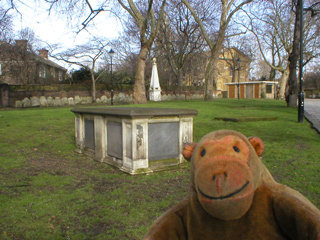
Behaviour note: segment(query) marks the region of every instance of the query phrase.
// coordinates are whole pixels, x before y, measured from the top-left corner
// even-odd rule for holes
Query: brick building
[[[218,67],[218,75],[216,84],[216,88],[217,94],[222,93],[226,93],[228,90],[226,83],[245,82],[249,81],[249,75],[250,63],[252,62],[251,58],[236,48],[224,48],[221,53],[219,58]]]
[[[14,44],[10,44],[6,42],[0,42],[0,83],[5,83],[11,85],[18,85],[41,84],[39,85],[58,83],[64,80],[67,70],[61,66],[48,59],[48,50],[44,49],[38,50],[39,54],[37,54],[28,49],[28,40],[16,40]]]
[[[214,87],[214,92],[215,96],[222,96],[227,97],[228,87],[225,83],[245,82],[249,82],[249,75],[250,65],[252,61],[250,57],[238,49],[236,48],[223,48],[220,54],[218,64],[218,69],[216,78],[216,83]],[[184,78],[185,80],[184,84],[188,86],[192,85],[196,85],[200,86],[204,85],[205,79],[205,73],[208,60],[210,54],[211,53],[208,52],[197,55],[197,60],[192,65],[195,72],[187,73]]]

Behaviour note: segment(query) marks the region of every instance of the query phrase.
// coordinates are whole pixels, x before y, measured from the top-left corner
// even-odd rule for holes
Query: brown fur
[[[303,240],[320,240],[320,211],[308,200],[297,191],[276,182],[259,158],[264,150],[263,142],[257,137],[247,138],[239,132],[222,130],[205,135],[198,144],[191,144],[186,146],[183,152],[186,159],[191,161],[191,181],[190,192],[186,199],[162,215],[151,227],[144,239],[153,240],[163,239],[168,240],[182,239],[197,240],[220,240],[238,239],[255,240],[259,239],[268,240],[298,239]]]

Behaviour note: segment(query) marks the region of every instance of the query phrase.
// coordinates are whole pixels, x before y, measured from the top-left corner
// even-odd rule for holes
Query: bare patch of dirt
[[[307,143],[298,143],[300,144],[296,144],[295,147],[300,151],[301,151],[305,150],[310,149],[310,148]]]

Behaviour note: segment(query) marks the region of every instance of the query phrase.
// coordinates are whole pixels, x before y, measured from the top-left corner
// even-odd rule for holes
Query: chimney
[[[46,49],[40,49],[42,50],[38,50],[40,56],[46,59],[48,59],[48,52],[50,52]]]
[[[16,46],[25,51],[27,51],[27,48],[28,40],[27,40],[21,39],[23,40],[15,40]]]

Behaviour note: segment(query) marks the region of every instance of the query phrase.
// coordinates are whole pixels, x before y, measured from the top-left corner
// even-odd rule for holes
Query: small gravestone
[[[21,108],[22,106],[22,101],[16,101],[15,104],[16,109],[17,108]]]
[[[199,94],[194,94],[193,96],[192,94],[192,99],[203,99],[203,95]]]
[[[31,107],[31,102],[29,98],[24,98],[22,101],[22,106],[25,108]]]
[[[41,96],[40,99],[40,107],[44,107],[48,106],[47,100],[45,96]]]
[[[91,104],[93,101],[92,97],[86,97],[86,102],[87,104]]]
[[[68,105],[74,105],[74,100],[71,96],[69,99],[68,97]]]
[[[168,101],[168,98],[166,94],[162,95],[162,100],[166,101],[167,99]]]
[[[87,102],[86,97],[80,97],[81,101],[81,104],[87,104]]]
[[[130,101],[129,96],[123,93],[119,93],[115,98],[115,101],[120,102],[126,102]]]
[[[100,98],[96,98],[96,103],[101,103],[101,99]]]
[[[69,103],[67,97],[63,97],[61,100],[61,105],[64,106],[68,105]]]
[[[75,96],[74,101],[75,104],[80,104],[81,102],[81,98],[79,96]]]
[[[40,101],[38,97],[31,97],[31,106],[34,107],[39,107],[40,105]]]
[[[185,100],[186,98],[185,94],[181,94],[177,96],[177,99],[180,100]]]
[[[50,106],[54,106],[54,100],[50,95],[47,99],[47,105]]]
[[[107,103],[107,98],[104,94],[102,97],[101,95],[101,102],[103,103]]]
[[[54,101],[54,106],[56,107],[57,106],[61,106],[61,101],[60,97],[56,97]]]

